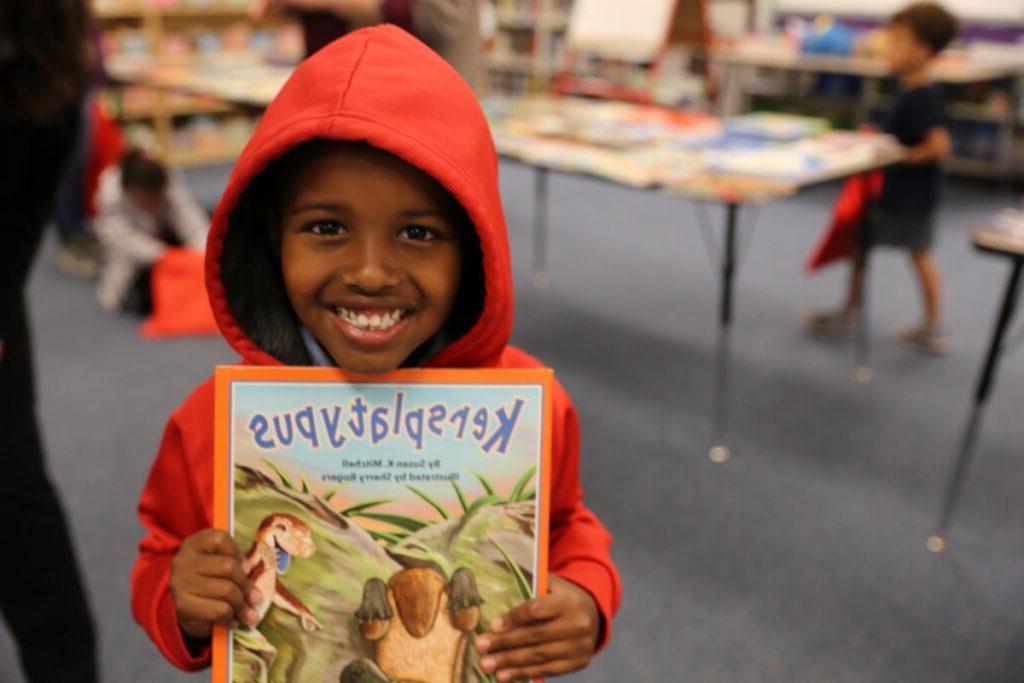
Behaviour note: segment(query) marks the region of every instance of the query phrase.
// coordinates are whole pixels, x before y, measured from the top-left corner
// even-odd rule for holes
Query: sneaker
[[[805,323],[808,331],[819,336],[841,339],[849,339],[853,337],[856,331],[857,317],[855,313],[847,310],[838,310],[840,311],[812,313],[806,316]]]
[[[95,238],[90,235],[83,235],[73,239],[66,244],[60,246],[56,254],[56,264],[64,272],[78,277],[91,278],[96,276],[99,265],[99,248]]]
[[[905,329],[898,333],[897,340],[909,345],[921,352],[931,355],[943,355],[949,352],[950,341],[942,329],[936,326],[920,326]]]

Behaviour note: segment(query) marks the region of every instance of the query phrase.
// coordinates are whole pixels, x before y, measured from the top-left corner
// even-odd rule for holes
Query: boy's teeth
[[[359,313],[343,307],[337,307],[336,312],[338,315],[351,324],[364,329],[381,330],[390,328],[402,319],[403,313],[403,309],[396,309],[392,311],[381,314],[366,315],[365,313]]]

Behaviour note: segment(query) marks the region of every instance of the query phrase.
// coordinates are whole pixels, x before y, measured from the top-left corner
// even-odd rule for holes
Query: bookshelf
[[[484,86],[490,94],[517,95],[535,93],[548,89],[559,68],[572,0],[495,0],[495,35],[486,55],[487,76]]]
[[[877,55],[844,56],[803,54],[777,37],[769,38],[751,36],[736,44],[716,47],[711,59],[730,71],[724,78],[731,90],[723,100],[723,115],[753,110],[772,110],[827,115],[837,127],[851,127],[874,120],[890,105],[895,88],[884,59]],[[1020,153],[1024,126],[1024,65],[1018,45],[975,43],[949,50],[932,66],[933,79],[941,85],[945,101],[947,123],[953,142],[953,155],[944,163],[949,173],[976,177],[1009,179],[1019,176],[1024,166]],[[820,74],[836,74],[851,80],[835,93],[821,86]]]
[[[617,0],[584,3],[580,0],[495,0],[495,37],[488,53],[488,94],[519,96],[555,91],[589,95],[605,98],[655,102],[667,106],[687,107],[704,106],[706,97],[706,78],[695,67],[695,56],[707,41],[706,0],[686,0],[650,1],[626,6],[625,15]],[[614,44],[609,55],[607,43],[568,46],[581,35],[596,29],[599,34],[606,31],[610,14],[644,25],[665,26],[661,29],[648,30],[638,39],[651,52],[639,58],[635,55],[617,55]]]
[[[302,35],[297,25],[277,17],[256,21],[248,15],[249,0],[93,0],[92,9],[101,32],[101,44],[108,70],[115,76],[156,63],[197,63],[207,57],[218,60],[227,55],[233,55],[241,68],[263,64],[268,60],[296,63],[302,55]],[[106,86],[100,95],[108,110],[115,114],[125,133],[128,144],[142,146],[171,166],[188,167],[229,163],[235,159],[254,129],[258,112],[214,98],[132,84],[123,78]]]

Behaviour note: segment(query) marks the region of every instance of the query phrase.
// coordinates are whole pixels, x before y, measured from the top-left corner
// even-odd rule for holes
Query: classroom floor
[[[589,503],[616,535],[614,551],[626,589],[611,645],[577,681],[729,682],[1024,681],[1024,374],[1024,351],[1007,358],[994,395],[947,554],[933,557],[925,548],[1006,274],[1006,262],[971,252],[965,236],[967,224],[1015,200],[1008,191],[973,185],[953,185],[942,214],[939,250],[954,349],[946,359],[922,358],[891,342],[891,331],[917,317],[917,294],[902,256],[885,252],[872,261],[876,381],[867,386],[850,382],[848,348],[809,341],[798,327],[801,312],[836,302],[843,273],[837,269],[809,278],[801,266],[836,194],[832,186],[764,208],[746,239],[738,285],[732,461],[716,466],[707,457],[717,289],[690,203],[613,187],[591,180],[555,177],[552,184],[551,288],[541,291],[528,285],[532,175],[521,167],[505,165],[502,182],[518,280],[515,340],[554,367],[580,409],[583,438],[582,473]],[[138,339],[133,321],[103,317],[84,283],[57,273],[49,243],[37,265],[31,288],[40,381],[40,413],[54,475],[63,493],[100,626],[106,680],[160,682],[186,679],[164,662],[129,617],[129,572],[139,531],[133,509],[167,414],[216,364],[233,358],[219,338],[150,343]],[[190,176],[201,198],[212,202],[226,181],[222,171]],[[0,681],[19,681],[10,642],[0,628]]]

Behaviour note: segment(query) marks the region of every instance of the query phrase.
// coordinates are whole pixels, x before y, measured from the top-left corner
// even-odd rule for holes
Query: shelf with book
[[[178,149],[172,149],[167,156],[167,162],[176,167],[187,168],[215,165],[236,159],[245,145],[224,145],[222,146],[199,149],[192,148]]]
[[[111,81],[101,96],[125,129],[129,144],[143,146],[172,165],[190,166],[232,162],[245,141],[236,139],[242,129],[251,130],[257,113],[217,98],[198,96],[161,87],[146,87],[139,84],[147,70],[180,64],[183,69],[212,62],[219,73],[234,68],[250,74],[268,62],[296,63],[303,51],[301,31],[295,23],[278,17],[255,21],[248,13],[249,0],[93,0],[93,10],[101,32],[101,44]],[[196,135],[197,146],[182,146],[179,139],[191,137],[190,128],[198,120],[202,134]]]
[[[812,106],[828,114],[835,124],[850,127],[879,120],[880,114],[892,103],[896,87],[885,62],[876,51],[852,56],[805,54],[777,36],[767,37],[749,36],[741,40],[715,45],[711,58],[722,71],[722,80],[729,90],[720,99],[722,113],[769,108],[785,111],[803,111]],[[979,41],[949,49],[932,67],[932,77],[942,90],[946,117],[953,144],[953,155],[946,167],[951,174],[1003,179],[1018,177],[1024,168],[1014,154],[1024,121],[1024,61],[1017,45]]]
[[[250,4],[249,0],[191,0],[93,0],[92,7],[95,16],[100,19],[113,17],[130,16],[140,17],[148,15],[170,16],[175,15],[183,15],[248,16]]]
[[[490,68],[497,71],[516,72],[544,77],[550,77],[553,73],[553,65],[544,65],[538,66],[535,60],[528,56],[513,53],[509,54],[493,54],[490,59]]]
[[[705,107],[707,98],[707,72],[702,60],[698,59],[709,39],[706,0],[653,0],[643,3],[618,3],[613,0],[576,0],[565,36],[565,53],[560,59],[554,85],[555,92],[684,108]]]
[[[572,0],[498,0],[495,4],[495,34],[487,54],[487,90],[494,94],[514,95],[532,93],[548,88],[558,68]]]
[[[1020,160],[1013,158],[1012,149],[1018,145],[1022,127],[1019,112],[1014,111],[1015,92],[1021,92],[1022,84],[1007,80],[1002,82],[974,84],[970,87],[947,84],[943,86],[945,115],[953,144],[953,155],[945,166],[950,174],[986,178],[1009,177],[1022,172]],[[770,110],[801,113],[815,112],[827,115],[836,126],[852,128],[869,121],[877,122],[893,100],[892,84],[887,83],[873,92],[838,93],[814,92],[812,80],[799,89],[775,87],[764,82],[754,83],[746,88],[747,110]]]
[[[546,28],[561,31],[566,29],[568,24],[568,15],[563,11],[553,11],[537,14],[531,14],[508,10],[503,10],[496,13],[496,20],[499,27],[511,29],[532,30],[539,28]]]
[[[120,119],[127,121],[151,119],[164,114],[174,117],[184,117],[198,115],[224,114],[237,111],[233,106],[220,102],[190,102],[185,102],[166,105],[160,107],[156,105],[124,106],[118,109],[113,110]]]

